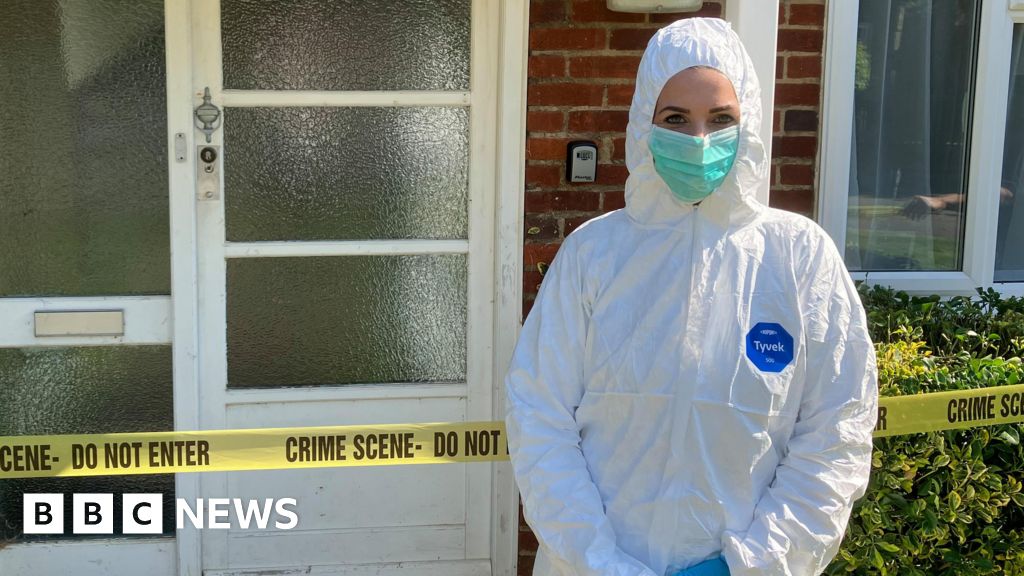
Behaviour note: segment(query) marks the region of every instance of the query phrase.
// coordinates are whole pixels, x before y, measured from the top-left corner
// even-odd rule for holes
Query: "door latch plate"
[[[197,193],[199,201],[210,201],[221,200],[221,179],[220,168],[221,164],[220,151],[220,146],[212,145],[199,145],[197,149],[196,161],[197,173]]]

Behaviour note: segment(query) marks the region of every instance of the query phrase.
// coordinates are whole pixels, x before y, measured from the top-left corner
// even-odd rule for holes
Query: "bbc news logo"
[[[187,500],[179,498],[175,500],[176,526],[180,530],[188,523],[199,529],[230,529],[234,520],[238,528],[263,530],[272,525],[275,529],[290,530],[297,526],[299,519],[294,507],[298,504],[294,498],[247,500],[232,498],[197,498],[193,507]],[[114,534],[114,494],[77,493],[72,495],[72,534]],[[63,534],[65,526],[64,495],[59,493],[25,493],[23,497],[23,531],[27,534]],[[123,534],[161,534],[163,530],[163,494],[136,494],[126,493],[121,496],[122,508],[120,521]]]

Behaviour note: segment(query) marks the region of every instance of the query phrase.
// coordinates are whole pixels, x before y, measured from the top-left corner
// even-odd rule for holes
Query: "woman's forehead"
[[[701,66],[687,68],[671,76],[663,87],[657,100],[656,108],[660,109],[662,105],[681,102],[690,102],[694,106],[702,106],[706,104],[708,108],[729,104],[734,105],[738,104],[738,99],[732,82],[720,71],[714,68]]]

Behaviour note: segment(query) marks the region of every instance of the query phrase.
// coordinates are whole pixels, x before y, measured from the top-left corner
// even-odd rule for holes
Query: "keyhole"
[[[200,157],[202,161],[208,164],[212,164],[216,160],[217,156],[216,150],[211,147],[204,147],[200,153]]]

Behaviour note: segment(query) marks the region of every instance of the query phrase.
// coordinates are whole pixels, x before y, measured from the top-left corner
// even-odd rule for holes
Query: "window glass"
[[[465,0],[279,0],[273,2],[245,0],[225,0],[221,3],[224,79],[224,87],[232,89],[284,90],[464,90],[469,89],[471,1]]]
[[[161,0],[118,2],[106,0],[0,2],[0,296],[130,295],[167,294],[170,289],[166,99],[163,4]]]
[[[367,239],[446,239],[468,237],[469,114],[467,108],[421,107],[299,108],[227,108],[225,115],[225,192],[226,232],[228,241]]]
[[[463,382],[466,377],[467,293],[468,275],[466,254],[427,255],[232,259],[227,262],[227,338],[228,388],[410,382]]]
[[[1024,25],[1016,24],[1014,29],[1011,58],[1011,69],[1001,182],[997,242],[995,261],[995,281],[1024,281],[1024,203],[1019,199],[1024,192]]]
[[[967,194],[968,154],[980,0],[861,0],[859,12],[853,136],[845,256],[851,271],[915,270],[960,270],[962,260]]]

